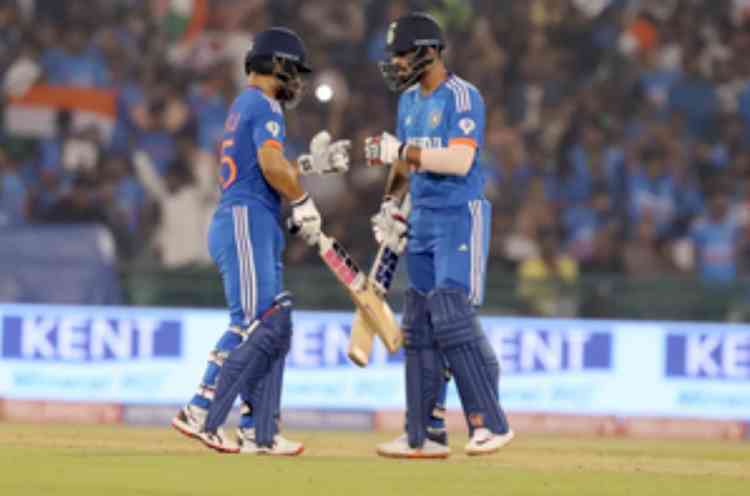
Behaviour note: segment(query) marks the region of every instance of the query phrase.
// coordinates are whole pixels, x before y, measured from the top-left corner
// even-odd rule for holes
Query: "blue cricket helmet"
[[[440,53],[445,46],[445,39],[442,29],[434,18],[427,13],[416,12],[403,16],[390,24],[386,36],[386,48],[389,58],[378,65],[387,85],[392,91],[401,91],[420,80],[427,68],[435,59],[427,48],[434,48]],[[402,66],[391,61],[393,56],[406,57],[406,66]]]
[[[435,47],[441,49],[445,47],[445,40],[443,32],[440,26],[433,16],[426,13],[418,12],[414,12],[399,18],[390,25],[386,37],[386,50],[392,54],[404,54],[413,50],[417,50],[421,47]]]
[[[264,59],[270,59],[277,58],[288,62],[296,66],[297,70],[301,73],[308,73],[312,72],[312,68],[308,65],[306,50],[300,37],[293,31],[287,28],[281,27],[273,27],[257,34],[254,39],[252,45],[248,51],[245,58],[245,69],[247,73],[251,72],[252,66],[255,62]]]
[[[281,85],[276,97],[280,101],[288,108],[294,108],[301,98],[303,87],[301,75],[311,73],[312,69],[307,61],[307,53],[301,38],[292,30],[282,27],[274,27],[257,34],[245,57],[245,71],[247,75],[253,72],[275,76],[280,81]]]

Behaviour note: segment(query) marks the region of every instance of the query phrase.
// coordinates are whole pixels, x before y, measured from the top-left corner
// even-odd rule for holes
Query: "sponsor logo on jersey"
[[[443,147],[442,138],[438,137],[412,137],[408,139],[408,143],[415,146],[419,146],[421,148],[439,148]]]

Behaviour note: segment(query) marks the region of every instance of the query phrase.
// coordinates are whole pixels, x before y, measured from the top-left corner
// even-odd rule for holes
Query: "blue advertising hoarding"
[[[565,320],[483,317],[483,325],[502,365],[501,398],[509,411],[621,415],[647,415],[725,419],[750,419],[750,326],[696,323]],[[0,305],[0,398],[162,404],[179,404],[191,396],[203,371],[207,354],[228,322],[224,311],[21,305]],[[403,358],[401,354],[389,356],[379,344],[374,351],[370,368],[360,369],[347,362],[346,353],[352,313],[296,311],[294,336],[285,379],[284,406],[290,408],[371,409],[403,409]],[[449,392],[449,406],[459,406],[454,387]]]

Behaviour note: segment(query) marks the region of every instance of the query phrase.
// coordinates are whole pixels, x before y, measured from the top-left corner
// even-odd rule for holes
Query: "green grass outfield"
[[[454,436],[454,454],[448,461],[400,461],[377,458],[372,450],[375,443],[390,439],[390,435],[367,433],[288,433],[306,443],[306,452],[298,459],[216,454],[166,428],[139,428],[110,426],[21,425],[0,423],[0,496],[52,495],[57,496],[154,496],[213,495],[219,496],[334,495],[361,496],[410,495],[418,496],[529,495],[579,496],[639,495],[678,496],[750,495],[750,443],[732,442],[662,441],[529,436],[520,435],[500,453],[489,457],[469,458],[461,453],[465,436]]]

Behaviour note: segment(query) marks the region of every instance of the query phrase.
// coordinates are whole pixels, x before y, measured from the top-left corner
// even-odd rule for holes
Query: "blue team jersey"
[[[398,108],[397,137],[402,141],[424,148],[442,148],[454,143],[468,144],[476,148],[475,158],[467,176],[444,175],[427,172],[412,174],[410,182],[410,189],[413,205],[417,207],[444,207],[457,206],[482,197],[484,185],[484,175],[479,160],[481,148],[484,142],[485,116],[485,108],[483,100],[476,87],[454,75],[450,75],[438,88],[428,95],[422,95],[419,85],[412,86],[401,95]]]
[[[690,237],[695,246],[698,269],[705,282],[728,283],[734,281],[736,274],[736,246],[740,233],[740,225],[732,215],[727,215],[725,219],[719,221],[713,220],[706,215],[696,220],[690,229]]]
[[[222,192],[219,207],[260,202],[277,215],[280,213],[281,197],[266,180],[258,162],[258,150],[266,144],[282,149],[285,138],[285,122],[281,105],[275,100],[264,95],[260,89],[251,86],[245,89],[235,100],[230,108],[225,124],[221,147],[220,181]]]

